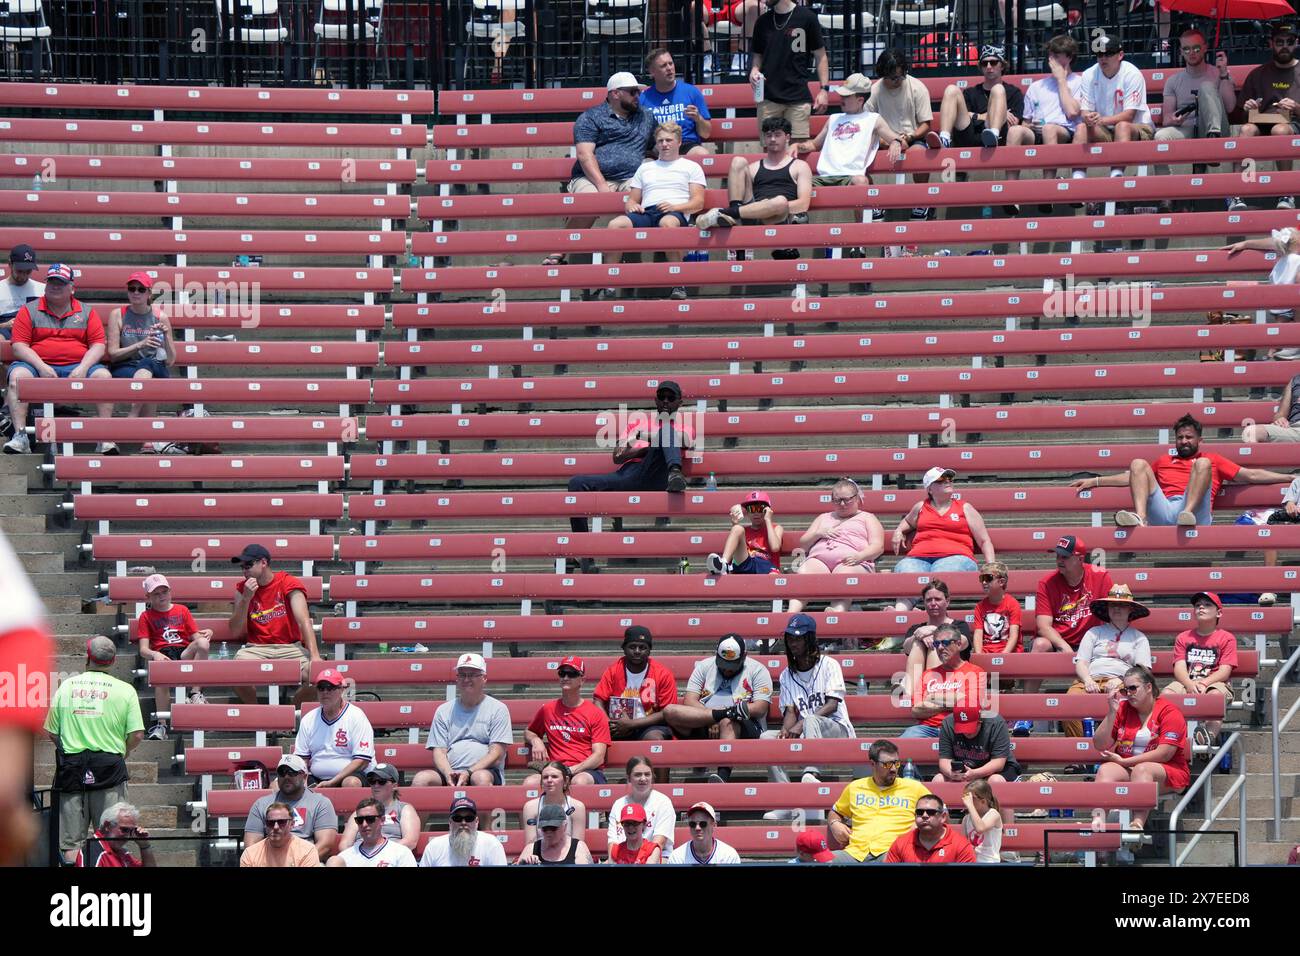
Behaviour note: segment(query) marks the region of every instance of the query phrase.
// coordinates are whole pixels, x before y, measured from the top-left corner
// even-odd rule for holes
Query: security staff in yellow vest
[[[15,316],[12,329],[13,362],[10,370],[7,402],[14,429],[14,437],[2,447],[6,454],[24,454],[32,451],[26,431],[27,403],[18,400],[18,383],[27,378],[110,379],[112,374],[99,362],[105,355],[106,341],[102,321],[94,309],[74,298],[74,272],[69,266],[56,262],[47,270],[45,294],[37,300],[24,306]],[[113,403],[97,403],[99,417],[112,418]],[[104,441],[97,449],[97,454],[116,454],[118,450],[114,443]]]

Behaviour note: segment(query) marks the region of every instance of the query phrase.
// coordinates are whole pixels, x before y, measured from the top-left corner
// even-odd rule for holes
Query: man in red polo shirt
[[[581,657],[569,656],[562,659],[557,669],[562,697],[542,704],[525,731],[525,738],[531,752],[531,764],[536,765],[550,761],[559,761],[570,769],[572,785],[604,784],[606,780],[602,769],[611,739],[609,719],[601,709],[581,697],[585,665]],[[540,775],[535,773],[524,781],[525,788],[540,786]]]
[[[885,863],[976,863],[975,851],[967,839],[949,824],[949,815],[943,800],[932,794],[927,794],[915,800],[915,828],[899,836],[888,850]]]
[[[1259,468],[1245,468],[1219,454],[1199,451],[1203,425],[1190,414],[1181,417],[1174,425],[1175,451],[1151,462],[1134,458],[1128,471],[1114,475],[1077,480],[1070,485],[1080,491],[1105,486],[1127,486],[1132,490],[1133,510],[1119,510],[1114,517],[1116,525],[1123,527],[1146,526],[1206,526],[1212,524],[1212,503],[1225,481],[1255,484],[1289,484],[1291,476]]]
[[[271,554],[264,546],[249,543],[232,562],[240,565],[245,580],[237,583],[233,609],[229,622],[232,639],[246,641],[234,657],[238,659],[272,660],[291,659],[300,661],[302,685],[294,696],[294,704],[317,700],[315,688],[308,683],[309,662],[321,660],[303,582],[285,571],[275,572],[270,569]],[[234,688],[241,703],[254,704],[257,700],[255,687],[247,686]]]
[[[74,273],[69,266],[57,262],[48,268],[44,296],[20,308],[13,321],[12,338],[13,363],[10,368],[7,403],[15,434],[2,448],[6,454],[24,454],[32,450],[26,431],[28,404],[18,399],[19,382],[29,378],[111,379],[111,372],[99,362],[105,354],[106,342],[103,324],[95,310],[74,297]],[[118,454],[117,445],[104,441],[97,448],[97,454]],[[99,417],[112,418],[113,402],[96,405]]]

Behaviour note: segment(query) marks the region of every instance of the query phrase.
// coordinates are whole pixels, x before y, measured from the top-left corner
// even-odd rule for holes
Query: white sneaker
[[[1296,201],[1294,196],[1283,196],[1278,201],[1275,208],[1282,210],[1294,210],[1296,207]]]
[[[4,444],[3,449],[4,453],[9,454],[27,454],[31,452],[30,441],[28,436],[25,430],[18,430],[10,440]]]
[[[95,454],[102,456],[114,456],[120,454],[119,449],[116,443],[111,442],[101,442],[97,445]]]
[[[764,820],[773,821],[790,821],[795,819],[795,811],[787,809],[779,809],[766,812],[762,815]]]
[[[1259,606],[1268,607],[1274,606],[1277,602],[1277,594],[1273,592],[1265,592],[1260,594],[1258,601]]]
[[[715,772],[708,774],[706,783],[715,784],[721,784],[725,782],[721,775]]]
[[[204,705],[208,704],[208,701],[202,692],[196,691],[189,695],[188,703],[198,705]]]
[[[810,767],[805,769],[801,777],[801,783],[810,784],[820,783],[821,781],[815,768]]]
[[[167,739],[167,725],[163,722],[156,722],[150,729],[146,739],[161,741]]]
[[[711,209],[697,216],[695,223],[696,227],[702,230],[710,230],[715,228],[719,225],[720,209]]]
[[[722,575],[726,573],[726,567],[720,555],[717,552],[709,554],[706,560],[706,564],[709,574],[718,575]]]

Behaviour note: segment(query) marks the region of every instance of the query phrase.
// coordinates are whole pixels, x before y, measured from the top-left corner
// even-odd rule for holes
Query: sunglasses
[[[997,66],[1001,65],[1002,61],[997,59],[988,59],[980,61],[980,67],[992,66]]]
[[[374,824],[381,820],[380,815],[354,815],[354,820],[358,826],[369,824]]]
[[[766,506],[760,503],[748,504],[744,507],[746,511],[752,513],[762,513],[766,508]]]
[[[935,648],[939,649],[948,647],[948,646],[958,642],[954,640],[948,639],[946,640],[937,640],[933,642]]]
[[[278,819],[274,820],[268,819],[264,821],[266,826],[272,828],[289,827],[291,822],[289,819]]]
[[[135,284],[126,286],[128,293],[142,293],[148,291],[145,287]]]
[[[901,82],[905,78],[906,74],[904,73],[897,73],[882,78],[887,82]]]
[[[992,582],[999,579],[998,577],[991,575],[980,575],[978,578],[979,582],[983,584]]]
[[[451,816],[451,821],[455,823],[462,823],[460,824],[470,823],[477,819],[476,815],[471,815],[459,814]]]
[[[277,768],[277,776],[291,776],[296,775],[300,772],[288,767],[281,766]]]
[[[129,837],[133,837],[137,835],[139,831],[139,827],[119,827],[118,832],[124,836]]]
[[[1273,39],[1274,45],[1295,46],[1298,42],[1296,37],[1292,36],[1290,37],[1277,37]]]
[[[565,668],[558,671],[558,675],[560,679],[573,679],[582,676],[578,671]]]
[[[837,504],[843,505],[847,505],[851,504],[857,500],[857,496],[849,496],[847,497],[833,497],[832,501]]]
[[[901,764],[901,759],[894,759],[892,760],[887,760],[877,761],[877,765],[885,769],[897,769]]]
[[[392,783],[394,783],[386,778],[374,777],[367,777],[367,784],[372,787]]]
[[[943,810],[935,808],[916,808],[914,815],[917,816],[936,816],[942,814]]]
[[[316,689],[320,692],[324,692],[336,690],[341,690],[341,687],[330,683],[321,682],[316,685]]]
[[[1119,693],[1125,696],[1130,696],[1136,693],[1140,690],[1142,685],[1124,685],[1119,689]]]
[[[240,563],[241,569],[245,570],[249,569],[254,566],[257,562],[253,561],[246,561]]]
[[[1185,46],[1181,47],[1181,52],[1186,53],[1194,52],[1198,52],[1203,49],[1203,45],[1194,45],[1192,46]]]
[[[687,826],[691,829],[705,829],[711,825],[712,821],[708,820],[697,820],[693,821],[688,821]]]

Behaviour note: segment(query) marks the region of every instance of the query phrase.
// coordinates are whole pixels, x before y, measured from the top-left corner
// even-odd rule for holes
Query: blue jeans
[[[922,724],[917,724],[907,728],[900,736],[902,738],[924,738],[935,739],[940,736],[939,727]]]
[[[972,572],[978,570],[978,566],[975,561],[963,555],[954,555],[934,559],[906,557],[900,558],[893,569],[895,573],[917,574],[932,573]]]
[[[603,474],[573,476],[567,484],[570,493],[605,491],[666,491],[669,469],[674,466],[681,468],[682,460],[681,437],[671,425],[664,425],[657,446],[647,449],[642,458],[626,462],[615,472]],[[574,533],[582,533],[590,530],[586,517],[571,517],[571,528]]]

